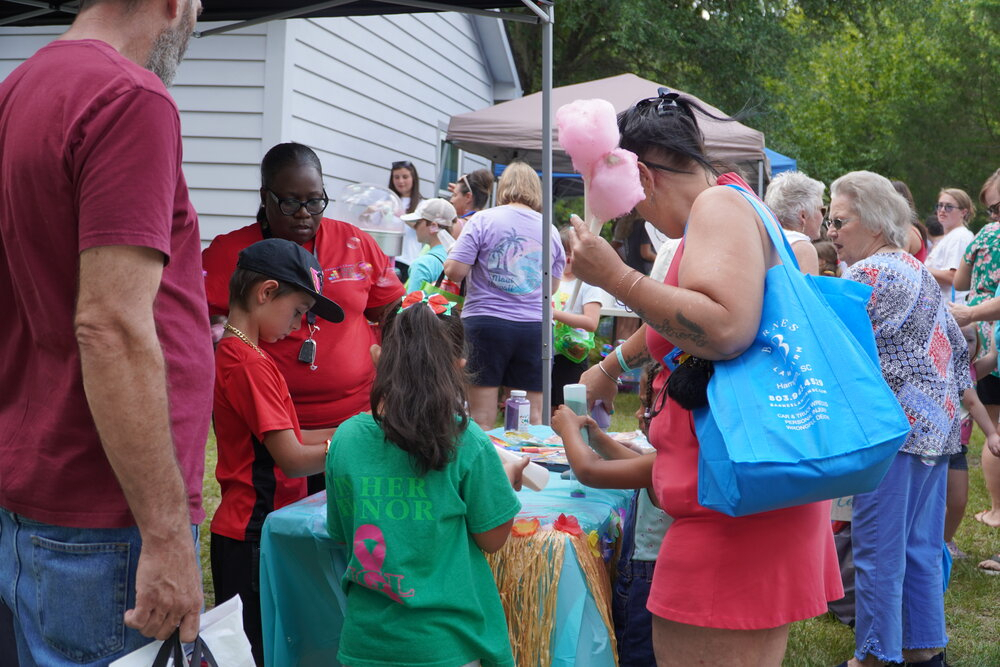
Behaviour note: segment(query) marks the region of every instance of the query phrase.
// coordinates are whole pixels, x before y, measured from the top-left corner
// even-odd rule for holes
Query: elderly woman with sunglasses
[[[815,275],[819,275],[819,264],[817,251],[812,241],[820,238],[822,224],[827,210],[823,203],[824,184],[798,171],[789,171],[776,175],[767,188],[765,195],[765,202],[775,215],[782,227],[802,272]]]
[[[215,238],[202,255],[210,317],[223,321],[229,310],[229,284],[240,250],[262,239],[273,237],[295,241],[316,256],[323,271],[321,277],[323,294],[342,306],[346,317],[339,323],[318,322],[312,315],[304,315],[301,328],[273,344],[261,343],[262,349],[272,356],[286,379],[302,429],[328,429],[369,408],[369,393],[375,373],[368,347],[377,342],[377,332],[368,322],[380,322],[386,309],[397,306],[404,289],[392,269],[390,261],[370,236],[349,223],[322,217],[329,201],[324,190],[321,163],[313,151],[300,143],[280,143],[269,150],[261,163],[260,205],[255,223]]]
[[[720,174],[707,158],[697,116],[707,113],[694,102],[662,88],[658,97],[642,101],[619,116],[620,145],[638,155],[640,179],[646,198],[635,207],[640,215],[671,238],[685,237],[662,284],[626,266],[608,243],[575,218],[574,270],[578,277],[611,293],[639,315],[645,324],[617,350],[582,375],[591,397],[612,405],[618,375],[651,359],[661,360],[679,349],[699,360],[691,362],[694,377],[704,361],[736,358],[749,347],[760,324],[766,270],[775,262],[766,229],[750,203],[728,183],[750,190],[737,174]],[[660,393],[669,373],[663,367],[653,382],[655,395],[649,439],[657,449],[651,481],[661,506],[674,520],[658,555],[647,605],[653,616],[653,642],[658,666],[699,664],[777,666],[782,662],[790,623],[826,612],[828,602],[843,596],[829,521],[829,503],[818,503],[736,518],[700,506],[697,500],[698,439],[694,431],[690,403],[671,391]]]
[[[850,266],[844,277],[873,287],[868,306],[884,376],[913,426],[878,489],[853,497],[852,539],[855,568],[856,652],[847,665],[855,667],[906,661],[906,665],[943,666],[943,647],[948,643],[944,616],[942,554],[949,456],[959,451],[960,416],[958,411],[961,394],[972,386],[968,346],[954,319],[950,315],[937,280],[927,268],[905,250],[910,223],[911,208],[886,178],[864,170],[842,176],[831,184],[830,227],[828,235]]]

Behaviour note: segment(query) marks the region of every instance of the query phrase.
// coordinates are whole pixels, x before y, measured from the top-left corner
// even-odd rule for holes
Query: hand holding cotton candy
[[[594,165],[601,157],[615,149],[618,145],[619,137],[615,110],[611,103],[602,99],[577,100],[558,109],[556,116],[559,142],[565,151],[570,155],[575,169],[587,179],[591,176]]]
[[[593,217],[601,222],[617,218],[630,212],[638,202],[645,198],[640,181],[637,156],[633,153],[624,149],[618,147],[598,160],[594,166],[587,194],[588,203]]]

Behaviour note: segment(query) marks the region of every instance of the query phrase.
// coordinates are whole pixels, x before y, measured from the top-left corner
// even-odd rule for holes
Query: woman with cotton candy
[[[582,376],[589,398],[612,404],[620,374],[653,358],[662,364],[655,380],[649,439],[657,450],[651,482],[663,510],[675,519],[658,556],[647,606],[653,615],[653,641],[658,665],[722,664],[781,665],[790,623],[826,612],[827,602],[843,596],[829,521],[829,504],[821,503],[733,518],[697,504],[698,446],[690,410],[706,405],[705,390],[714,360],[733,359],[749,347],[760,324],[765,272],[775,260],[765,227],[744,195],[751,189],[736,173],[721,173],[706,154],[697,116],[711,116],[699,104],[662,87],[657,96],[642,100],[615,119],[609,105],[582,103],[559,112],[560,141],[586,180],[589,224],[574,218],[574,271],[580,279],[604,289],[637,313],[645,323],[636,334]],[[614,250],[598,234],[601,220],[625,213],[634,206],[639,214],[671,238],[684,238],[662,285],[625,265]],[[619,147],[608,150],[609,138],[618,134]]]

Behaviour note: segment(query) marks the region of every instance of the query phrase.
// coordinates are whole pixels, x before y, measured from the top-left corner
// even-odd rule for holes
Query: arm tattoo
[[[700,325],[685,317],[681,312],[677,311],[675,317],[676,325],[666,318],[656,322],[650,320],[644,312],[636,309],[636,313],[657,332],[675,344],[679,341],[690,340],[697,346],[701,347],[708,344],[708,336]]]
[[[648,362],[652,360],[652,356],[645,347],[640,352],[626,357],[626,361],[629,366],[634,369],[644,365]]]

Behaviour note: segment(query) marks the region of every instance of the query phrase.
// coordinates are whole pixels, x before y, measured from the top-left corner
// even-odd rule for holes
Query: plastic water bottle
[[[512,390],[510,396],[505,403],[505,430],[510,431],[527,432],[530,422],[530,403],[526,397],[526,391],[522,390]]]
[[[586,385],[580,384],[568,384],[564,385],[563,392],[565,404],[577,415],[587,415]],[[589,438],[589,433],[586,427],[581,428],[581,434],[585,444],[590,445]]]

